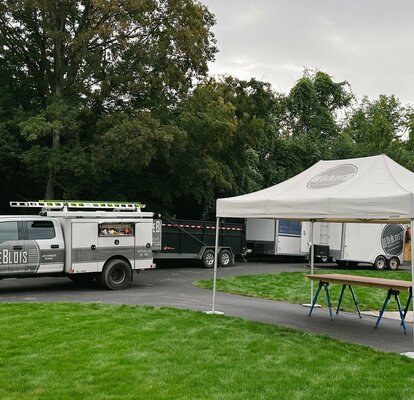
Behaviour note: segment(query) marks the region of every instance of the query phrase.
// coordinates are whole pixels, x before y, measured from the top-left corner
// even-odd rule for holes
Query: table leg
[[[331,303],[329,293],[329,291],[328,287],[329,283],[325,283],[324,285],[324,289],[326,293],[327,300],[329,311],[331,321],[333,319],[331,307]]]
[[[347,285],[343,284],[340,295],[338,302],[336,313],[337,315],[339,312],[339,311],[342,300],[346,286]]]
[[[409,296],[405,307],[404,310],[404,320],[405,320],[407,312],[409,308],[412,298],[412,288],[409,292]]]
[[[404,334],[406,334],[406,327],[403,314],[401,307],[401,305],[399,297],[399,292],[397,291],[398,292],[394,292],[394,296],[397,303],[398,308],[401,320],[401,326],[402,324]]]
[[[377,329],[378,326],[384,312],[387,304],[391,296],[391,290],[388,290],[386,298],[380,311],[379,316],[375,325],[375,329]]]
[[[318,297],[323,285],[323,282],[319,282],[318,288],[314,296],[310,310],[308,316],[310,317],[314,308],[315,305]]]
[[[349,285],[349,288],[351,292],[353,299],[355,305],[358,313],[359,317],[362,318],[359,307],[358,302],[357,302],[355,294],[351,285]]]

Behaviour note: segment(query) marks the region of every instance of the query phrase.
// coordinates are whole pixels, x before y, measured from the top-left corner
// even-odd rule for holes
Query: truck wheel
[[[386,258],[383,256],[378,256],[375,261],[374,264],[375,269],[378,270],[384,270],[386,268],[387,264]]]
[[[394,271],[398,269],[400,262],[398,257],[391,257],[389,261],[388,262],[388,267],[389,269]]]
[[[75,283],[79,285],[90,285],[96,277],[94,273],[82,273],[80,274],[72,274],[68,275],[71,280]]]
[[[126,261],[119,259],[114,259],[107,262],[101,274],[101,283],[104,288],[112,290],[119,290],[126,289],[129,285],[131,281],[132,275],[132,271],[129,265]]]
[[[215,256],[215,252],[213,250],[207,249],[204,253],[202,259],[202,263],[205,268],[210,268],[214,267]]]
[[[231,252],[228,250],[222,250],[219,254],[219,263],[221,267],[227,267],[233,264],[233,258]]]

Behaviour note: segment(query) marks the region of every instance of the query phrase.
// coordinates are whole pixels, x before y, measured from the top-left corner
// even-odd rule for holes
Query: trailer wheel
[[[386,268],[387,264],[386,258],[383,256],[379,256],[375,259],[374,266],[376,270],[384,270]]]
[[[215,256],[215,252],[213,250],[209,249],[207,249],[204,253],[202,259],[202,263],[205,268],[210,268],[214,267]]]
[[[389,261],[388,262],[388,267],[389,269],[394,271],[398,269],[400,262],[398,257],[391,257]]]
[[[219,252],[219,263],[221,267],[227,267],[233,264],[233,259],[232,255],[230,251],[225,249]]]
[[[336,264],[340,267],[345,268],[343,267],[347,267],[347,262],[342,260],[335,260]]]
[[[104,288],[112,290],[119,290],[126,289],[129,285],[131,281],[132,275],[132,271],[128,263],[121,259],[111,259],[105,266],[101,274],[101,283]]]

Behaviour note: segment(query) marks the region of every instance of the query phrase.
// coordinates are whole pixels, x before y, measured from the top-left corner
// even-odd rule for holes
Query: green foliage
[[[215,19],[205,6],[195,0],[133,0],[117,2],[103,0],[65,1],[23,0],[0,0],[0,165],[0,182],[4,189],[0,195],[0,207],[5,210],[8,200],[62,197],[143,201],[152,210],[185,218],[213,217],[216,198],[247,193],[278,183],[302,171],[321,159],[349,158],[384,153],[410,169],[414,169],[414,112],[411,106],[403,105],[393,96],[384,96],[372,101],[365,99],[355,106],[348,82],[337,82],[325,72],[305,70],[288,94],[275,93],[269,84],[252,79],[244,81],[228,76],[218,79],[208,78],[208,62],[213,61],[217,48],[212,29]]]
[[[381,95],[378,100],[370,101],[365,97],[360,106],[356,109],[343,130],[343,137],[351,139],[354,149],[354,155],[359,156],[374,155],[384,153],[396,160],[410,169],[414,169],[414,161],[412,157],[412,149],[410,149],[407,139],[412,131],[411,120],[412,111],[410,107],[404,107],[395,96],[387,96]]]
[[[97,128],[100,120],[122,112],[152,111],[156,120],[166,120],[170,111],[182,97],[186,96],[195,81],[207,74],[207,62],[213,60],[216,51],[214,35],[210,31],[215,19],[205,6],[191,0],[178,0],[165,2],[157,0],[116,2],[104,1],[80,1],[1,0],[0,5],[0,77],[4,77],[5,86],[0,89],[0,103],[7,106],[6,120],[11,126],[10,131],[22,145],[26,162],[32,162],[41,155],[37,165],[27,167],[37,173],[36,179],[45,187],[47,183],[46,197],[52,196],[56,188],[60,194],[79,192],[64,174],[79,175],[76,170],[91,154],[91,147],[101,138]],[[145,167],[158,148],[150,148],[155,139],[134,149],[140,151],[138,158]],[[123,122],[118,130],[132,127]],[[92,165],[85,173],[101,167]],[[111,133],[107,133],[105,143],[109,143]]]

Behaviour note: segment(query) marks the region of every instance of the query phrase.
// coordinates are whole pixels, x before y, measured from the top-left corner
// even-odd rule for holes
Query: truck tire
[[[387,261],[385,257],[380,255],[375,259],[374,266],[376,270],[384,270],[387,266]]]
[[[391,257],[389,261],[388,259],[388,267],[389,269],[394,271],[398,269],[400,262],[399,258],[397,257]]]
[[[83,273],[79,274],[72,274],[68,275],[69,279],[71,279],[75,284],[80,285],[89,285],[93,282],[96,277],[96,274],[94,273]]]
[[[107,262],[101,274],[101,283],[104,288],[112,290],[122,290],[127,288],[130,284],[132,276],[132,271],[128,263],[121,259],[113,259]]]
[[[202,263],[205,268],[212,268],[214,267],[215,253],[213,250],[209,249],[207,249],[204,253],[202,257]]]
[[[233,257],[230,251],[225,249],[224,249],[220,251],[219,256],[219,263],[221,267],[227,267],[232,265],[233,263]]]

